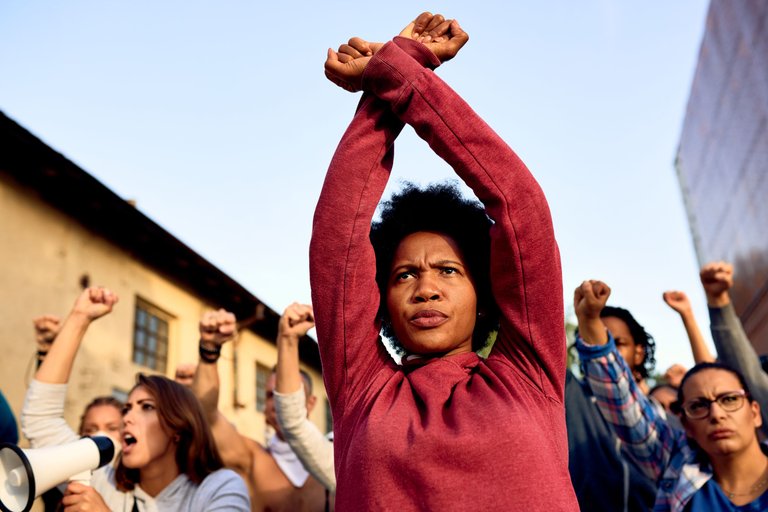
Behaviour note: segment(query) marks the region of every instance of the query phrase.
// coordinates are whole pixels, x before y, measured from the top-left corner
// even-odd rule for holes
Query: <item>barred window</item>
[[[142,299],[137,298],[136,302],[133,347],[133,362],[164,374],[167,364],[169,322],[173,317]]]
[[[256,410],[259,412],[264,412],[266,404],[266,391],[267,383],[272,372],[272,369],[256,361]]]

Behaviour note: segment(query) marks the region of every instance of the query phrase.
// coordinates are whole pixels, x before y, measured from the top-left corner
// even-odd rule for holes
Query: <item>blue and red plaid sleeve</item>
[[[656,481],[660,478],[669,461],[675,442],[675,435],[664,419],[660,417],[648,399],[639,389],[626,363],[617,350],[614,339],[609,332],[609,342],[604,345],[587,345],[581,337],[577,337],[577,347],[582,363],[586,378],[603,416],[626,446],[627,451],[638,463],[649,477]]]

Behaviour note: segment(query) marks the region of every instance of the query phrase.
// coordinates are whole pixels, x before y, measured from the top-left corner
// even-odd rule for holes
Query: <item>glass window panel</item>
[[[146,323],[146,313],[143,309],[139,309],[137,306],[136,315],[136,322],[137,326],[143,327]]]
[[[144,348],[145,344],[145,334],[143,330],[137,330],[135,334],[135,347],[138,349]]]
[[[148,338],[148,342],[147,347],[149,353],[156,353],[157,349],[157,341],[156,337],[152,334],[150,334]]]

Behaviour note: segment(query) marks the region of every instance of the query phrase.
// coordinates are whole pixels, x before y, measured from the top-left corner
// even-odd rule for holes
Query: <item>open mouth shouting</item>
[[[135,445],[137,441],[135,437],[131,434],[126,432],[123,436],[122,443],[122,450],[124,455],[128,455],[132,449],[133,445]]]

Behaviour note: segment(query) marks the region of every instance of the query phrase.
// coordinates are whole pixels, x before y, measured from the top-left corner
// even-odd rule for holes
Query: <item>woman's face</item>
[[[122,462],[127,468],[136,469],[145,469],[152,466],[171,469],[176,468],[175,456],[177,444],[172,433],[168,432],[163,428],[157,410],[156,400],[147,391],[143,386],[137,386],[130,394],[123,410],[124,429],[122,444]]]
[[[708,416],[700,419],[692,419],[683,414],[683,422],[687,435],[691,438],[711,457],[729,455],[745,450],[752,443],[757,443],[756,429],[762,425],[759,407],[756,402],[750,402],[745,399],[743,405],[738,410],[727,412],[717,403],[711,403]],[[713,400],[725,393],[743,390],[738,378],[729,371],[717,369],[707,369],[693,375],[685,382],[683,390],[684,401],[683,406],[699,399]]]
[[[400,242],[393,259],[387,287],[387,308],[393,329],[399,341],[408,352],[419,354],[440,354],[447,355],[471,351],[477,312],[477,297],[474,283],[457,244],[451,237],[433,232],[417,232],[406,237]]]
[[[121,433],[123,424],[122,413],[115,405],[97,405],[89,408],[84,417],[82,423],[81,435],[91,436],[97,433],[104,433],[114,440],[115,443],[120,444],[122,437]]]
[[[636,343],[626,322],[619,318],[607,316],[600,319],[614,338],[617,349],[629,367],[633,372],[644,363],[645,355],[645,350],[643,346]]]

